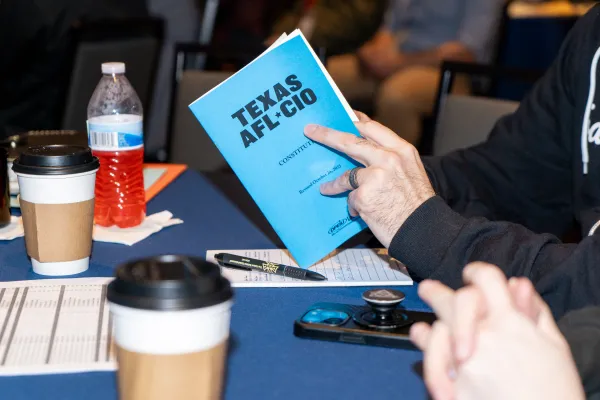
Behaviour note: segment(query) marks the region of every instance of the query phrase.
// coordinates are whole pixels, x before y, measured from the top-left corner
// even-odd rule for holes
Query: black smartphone
[[[377,316],[372,307],[332,303],[318,303],[313,305],[299,318],[294,322],[294,335],[303,338],[376,346],[380,346],[416,350],[409,338],[410,326],[416,322],[425,322],[431,324],[437,319],[434,313],[411,311],[399,307],[394,310],[392,315],[393,323],[386,321],[379,323]]]

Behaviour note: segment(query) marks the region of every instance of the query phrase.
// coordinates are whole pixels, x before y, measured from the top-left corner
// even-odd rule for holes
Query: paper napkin
[[[168,211],[164,211],[148,216],[147,216],[143,223],[137,227],[122,229],[115,226],[111,227],[106,227],[94,226],[93,231],[93,240],[97,241],[124,244],[130,246],[167,227],[183,223],[183,220],[174,218],[172,213]],[[4,240],[9,241],[24,235],[23,225],[21,217],[12,216],[10,225],[0,229],[0,241]]]
[[[121,229],[115,226],[111,227],[106,227],[94,226],[93,233],[93,240],[97,241],[124,244],[130,246],[143,240],[153,234],[160,231],[164,228],[183,223],[183,220],[174,218],[172,213],[168,211],[163,211],[152,215],[147,216],[143,223],[137,227]]]
[[[20,217],[11,216],[11,221],[9,225],[0,229],[0,240],[6,240],[6,241],[15,239],[24,235],[24,231],[21,219]]]

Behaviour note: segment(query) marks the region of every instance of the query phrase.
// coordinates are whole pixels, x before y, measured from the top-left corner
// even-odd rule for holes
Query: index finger
[[[309,138],[326,146],[346,154],[355,160],[366,166],[373,164],[382,157],[382,150],[373,143],[361,137],[351,134],[342,132],[329,128],[317,125],[312,124],[305,126],[304,134]]]
[[[423,370],[425,383],[431,394],[434,400],[448,400],[454,398],[454,384],[450,377],[450,372],[453,368],[453,361],[450,332],[449,328],[442,322],[436,321],[433,325],[429,338],[426,350],[424,354]]]
[[[457,360],[462,363],[468,360],[474,351],[477,333],[477,328],[486,312],[485,305],[481,298],[480,290],[473,286],[469,286],[458,290],[454,299],[454,309],[458,311],[454,313],[451,327],[453,334],[454,346]]]
[[[419,297],[432,308],[438,319],[450,326],[452,322],[454,311],[453,307],[454,303],[455,291],[437,281],[425,280],[419,284],[418,291]]]
[[[400,137],[394,132],[388,128],[376,121],[370,120],[359,120],[355,125],[363,137],[364,137],[385,148],[392,149],[397,149],[403,146],[410,146],[410,144]]]
[[[465,283],[472,284],[479,289],[482,296],[486,303],[488,313],[500,312],[513,307],[513,302],[512,302],[507,280],[503,272],[498,267],[482,262],[476,262],[466,266],[463,271],[463,276]]]

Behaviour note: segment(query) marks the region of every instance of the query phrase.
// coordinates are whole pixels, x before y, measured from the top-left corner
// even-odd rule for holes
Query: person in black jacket
[[[557,319],[569,310],[600,303],[600,236],[600,198],[600,90],[597,86],[600,81],[600,6],[596,6],[576,24],[566,40],[554,64],[526,98],[515,113],[500,120],[494,128],[488,141],[480,145],[444,156],[421,159],[414,147],[399,138],[395,133],[363,116],[357,127],[363,138],[313,125],[306,126],[305,133],[308,137],[347,154],[367,167],[347,173],[321,187],[322,194],[333,195],[348,191],[350,214],[360,215],[391,255],[406,264],[412,276],[417,280],[428,278],[438,280],[454,288],[461,286],[462,267],[472,261],[485,261],[499,266],[507,276],[525,276],[532,280]],[[563,244],[558,240],[577,220],[585,237],[579,244]]]
[[[558,323],[559,328],[569,344],[578,371],[583,383],[585,392],[589,400],[600,400],[600,307],[588,307],[567,313]]]

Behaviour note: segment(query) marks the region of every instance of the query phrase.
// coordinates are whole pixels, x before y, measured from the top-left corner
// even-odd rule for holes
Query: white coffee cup
[[[13,164],[13,169],[19,182],[20,194],[19,198],[23,220],[27,252],[31,258],[33,270],[38,274],[55,276],[76,274],[88,270],[92,239],[95,180],[100,161],[84,146],[52,145],[31,147],[20,154]]]
[[[197,259],[174,256],[163,256],[125,264],[117,269],[116,278],[109,286],[107,294],[114,326],[114,337],[119,367],[118,376],[120,400],[156,400],[170,398],[182,400],[215,399],[221,398],[227,350],[232,302],[232,292],[229,282],[221,276],[220,270],[216,265]]]

